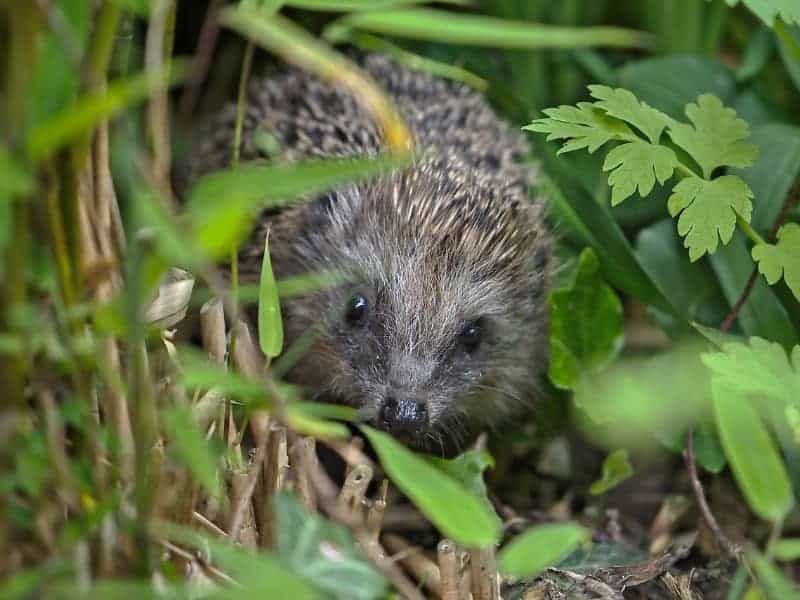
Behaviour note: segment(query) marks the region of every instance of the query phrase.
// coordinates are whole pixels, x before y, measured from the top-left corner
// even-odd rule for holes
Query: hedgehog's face
[[[513,404],[525,400],[523,386],[533,383],[540,368],[542,322],[539,307],[530,302],[538,293],[532,288],[526,302],[512,295],[507,281],[452,267],[441,255],[406,256],[358,276],[350,284],[331,291],[323,301],[339,309],[328,319],[312,353],[326,357],[324,366],[317,363],[318,372],[302,376],[307,381],[316,380],[327,394],[359,408],[361,415],[370,423],[389,432],[410,446],[433,451],[448,451],[461,444],[476,423],[492,422]]]

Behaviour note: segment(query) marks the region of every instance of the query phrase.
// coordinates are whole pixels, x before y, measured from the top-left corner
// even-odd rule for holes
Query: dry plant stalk
[[[366,518],[366,530],[370,537],[374,542],[378,541],[380,535],[383,522],[383,518],[387,505],[388,479],[384,479],[381,483],[380,489],[376,498],[367,511]]]
[[[442,591],[441,576],[439,566],[425,555],[422,548],[410,544],[403,538],[395,534],[384,534],[383,539],[386,548],[414,577],[419,583],[438,596],[442,598]]]
[[[437,549],[437,554],[440,577],[440,585],[439,594],[442,600],[459,600],[460,571],[457,548],[454,542],[448,539],[444,539],[439,542]]]
[[[500,600],[499,587],[500,580],[497,570],[495,556],[495,550],[493,546],[488,548],[472,550],[470,551],[471,573],[471,580],[473,600]]]
[[[355,465],[346,477],[337,501],[338,502],[339,510],[343,512],[348,511],[355,522],[363,520],[363,514],[361,509],[363,500],[368,486],[372,479],[373,475],[372,468],[367,465]]]
[[[272,507],[272,500],[276,493],[284,488],[288,469],[288,460],[286,428],[279,423],[271,422],[269,428],[267,452],[263,466],[263,483],[256,496],[257,516],[260,527],[260,547],[265,548],[272,548],[275,542],[274,519]]]
[[[290,464],[294,478],[295,490],[301,503],[309,513],[315,513],[317,509],[316,497],[309,476],[309,469],[318,469],[318,461],[316,453],[316,443],[313,437],[304,437],[296,439],[290,448]]]

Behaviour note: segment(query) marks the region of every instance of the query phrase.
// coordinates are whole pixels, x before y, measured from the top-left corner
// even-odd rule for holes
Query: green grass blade
[[[642,32],[616,27],[591,27],[581,28],[550,26],[532,23],[430,9],[406,9],[375,12],[354,13],[334,22],[322,34],[328,40],[338,40],[345,30],[358,29],[399,37],[463,45],[530,49],[551,48],[620,47],[644,48],[648,46],[649,37]]]
[[[281,353],[283,345],[283,329],[278,291],[271,265],[267,236],[265,241],[260,280],[260,287],[258,309],[258,327],[259,341],[262,352],[269,358],[274,358]]]
[[[102,120],[114,116],[132,104],[146,98],[161,87],[179,82],[188,72],[185,62],[173,61],[170,66],[153,72],[144,72],[137,75],[110,83],[107,89],[100,94],[88,94],[78,99],[75,104],[46,121],[39,124],[31,131],[26,141],[26,149],[33,160],[40,160],[52,154],[77,137],[90,131]]]

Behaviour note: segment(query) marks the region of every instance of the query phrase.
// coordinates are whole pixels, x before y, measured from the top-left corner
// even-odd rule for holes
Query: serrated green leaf
[[[751,166],[758,156],[758,146],[742,141],[749,137],[749,127],[745,121],[737,117],[736,112],[732,109],[723,105],[720,99],[711,94],[704,94],[698,97],[697,102],[688,104],[685,111],[692,124],[673,122],[669,127],[668,132],[673,141],[691,155],[701,168],[706,179],[710,178],[714,169],[721,166],[746,167]]]
[[[414,502],[417,507],[444,535],[465,546],[472,547],[485,547],[496,542],[500,532],[500,522],[497,516],[460,483],[405,447],[389,435],[367,426],[360,426],[379,456],[382,466],[395,485]]]
[[[721,352],[706,353],[702,357],[702,361],[717,378],[745,393],[781,403],[790,404],[800,401],[800,346],[796,346],[790,360],[781,344],[753,336],[747,345],[739,342],[724,343]]]
[[[787,223],[781,227],[777,234],[777,244],[760,243],[752,248],[752,257],[758,264],[759,272],[764,275],[770,285],[774,285],[782,276],[796,298],[800,301],[800,225],[793,223]]]
[[[774,442],[761,418],[744,392],[728,382],[715,376],[712,380],[712,395],[715,419],[721,442],[740,489],[753,512],[763,519],[775,522],[781,521],[792,507],[793,501],[791,486],[786,470]]]
[[[532,528],[515,538],[501,550],[498,556],[498,567],[503,574],[519,577],[533,577],[540,573],[546,568],[556,566],[574,550],[581,545],[590,541],[590,535],[585,529],[576,523],[567,522],[565,523],[552,523]]]
[[[594,106],[602,109],[609,115],[633,125],[647,136],[652,144],[657,144],[663,131],[669,124],[671,120],[667,115],[643,102],[639,101],[633,93],[623,88],[612,88],[600,85],[589,85],[591,96],[599,100]]]
[[[283,346],[283,328],[278,291],[271,265],[269,249],[269,239],[267,235],[264,244],[264,251],[259,285],[258,322],[259,343],[262,351],[268,358],[274,358],[281,353]]]
[[[612,189],[612,206],[617,205],[630,196],[638,189],[639,195],[644,198],[652,191],[656,180],[661,184],[671,177],[678,160],[671,149],[642,141],[622,143],[610,151],[606,157],[603,167],[603,171],[611,171],[608,177],[608,182]]]
[[[569,139],[562,146],[558,154],[586,148],[589,153],[593,153],[601,146],[611,140],[637,140],[636,136],[623,122],[609,117],[591,103],[582,102],[575,106],[562,105],[556,108],[547,109],[543,111],[548,117],[535,120],[522,129],[547,134],[547,141],[563,139]]]
[[[551,317],[550,335],[551,357],[548,375],[555,385],[563,389],[571,389],[583,373],[598,370],[613,360],[622,345],[622,306],[614,291],[604,282],[599,270],[599,263],[593,251],[587,248],[581,254],[574,282],[571,286],[555,290],[550,295],[548,301]]]
[[[672,217],[680,215],[677,228],[679,233],[684,239],[684,246],[689,249],[690,260],[695,261],[707,253],[711,254],[717,250],[719,240],[725,245],[730,241],[736,226],[737,214],[748,222],[752,211],[752,191],[738,176],[726,175],[710,181],[693,176],[680,181],[674,188],[668,200],[668,209]]]
[[[201,484],[211,496],[218,497],[220,493],[219,479],[217,475],[217,468],[219,456],[212,451],[212,447],[198,429],[191,413],[186,407],[172,406],[162,412],[162,416],[169,435],[168,448],[183,465],[190,471],[197,482]]]
[[[603,462],[601,479],[593,483],[590,487],[590,493],[594,495],[599,495],[604,493],[615,487],[628,478],[635,472],[630,462],[627,449],[618,449],[607,456]]]
[[[349,531],[342,526],[315,515],[309,514],[293,495],[280,491],[273,499],[273,508],[277,526],[277,553],[292,571],[310,581],[333,598],[341,600],[371,600],[385,597],[387,582],[363,556],[356,546]]]
[[[558,139],[569,139],[558,152],[558,154],[586,148],[591,155],[601,146],[611,140],[631,140],[635,139],[633,132],[621,121],[609,117],[602,111],[597,109],[592,103],[580,102],[575,106],[563,105],[556,108],[543,109],[548,118],[536,120],[522,129],[532,131],[551,132],[546,139],[550,141]]]

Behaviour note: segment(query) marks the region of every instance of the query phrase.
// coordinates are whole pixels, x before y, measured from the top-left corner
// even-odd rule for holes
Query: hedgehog
[[[412,164],[363,183],[350,184],[277,212],[263,212],[239,257],[241,279],[257,280],[267,234],[276,278],[323,272],[338,273],[336,284],[281,303],[287,346],[314,330],[305,352],[289,371],[286,379],[304,386],[313,399],[355,406],[363,419],[415,449],[452,455],[477,435],[536,402],[539,376],[547,364],[547,294],[551,269],[551,238],[544,224],[543,204],[528,195],[536,170],[521,163],[531,152],[521,133],[499,118],[481,95],[467,86],[401,65],[383,54],[357,54],[360,67],[384,90],[411,131],[416,151]],[[250,82],[243,124],[241,155],[243,161],[297,161],[310,158],[377,156],[387,151],[379,127],[349,91],[291,66],[277,73]],[[236,109],[231,105],[216,115],[202,132],[189,161],[192,178],[225,165],[231,156]]]

